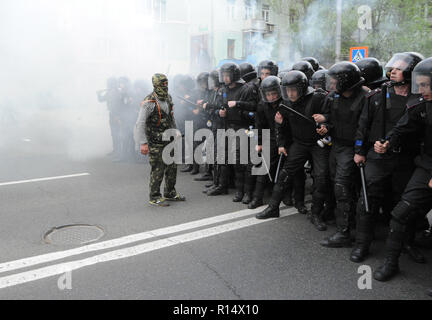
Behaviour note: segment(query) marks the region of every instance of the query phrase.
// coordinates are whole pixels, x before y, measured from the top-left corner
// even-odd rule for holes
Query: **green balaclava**
[[[164,86],[164,82],[168,83],[168,79],[165,75],[161,74],[155,74],[152,79],[153,86],[154,88],[154,92],[157,96],[159,100],[165,101],[169,100],[168,87],[168,85]]]

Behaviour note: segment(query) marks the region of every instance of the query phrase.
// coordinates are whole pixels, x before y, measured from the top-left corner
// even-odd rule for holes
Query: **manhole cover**
[[[100,227],[92,225],[87,225],[82,224],[78,225],[71,225],[56,227],[47,232],[44,236],[44,241],[49,244],[62,245],[78,245],[87,244],[98,240],[104,236],[104,230]]]

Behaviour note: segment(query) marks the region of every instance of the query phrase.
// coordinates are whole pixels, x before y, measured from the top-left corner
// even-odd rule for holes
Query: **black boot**
[[[363,262],[367,258],[369,254],[369,250],[371,243],[373,239],[373,219],[371,215],[365,212],[364,207],[363,201],[361,199],[358,204],[357,211],[356,242],[354,248],[351,253],[350,258],[351,262],[359,263]]]
[[[228,189],[221,186],[218,186],[212,189],[207,191],[207,195],[210,196],[227,195],[228,193]]]
[[[256,216],[256,218],[262,220],[272,218],[279,218],[280,216],[280,214],[279,207],[274,207],[270,206],[260,213],[259,212]]]
[[[206,173],[202,176],[194,179],[194,181],[212,181],[213,179],[212,175],[207,173]]]
[[[298,210],[299,214],[306,215],[308,214],[308,211],[304,204],[305,203],[299,203],[295,205],[295,208]]]
[[[344,230],[341,230],[337,231],[334,235],[322,241],[320,245],[331,248],[335,248],[352,247],[352,244],[349,231],[348,229]]]
[[[251,204],[252,198],[252,193],[246,192],[244,195],[243,200],[242,198],[242,203],[248,205],[250,202]]]
[[[241,202],[243,200],[244,194],[243,192],[238,190],[235,194],[234,199],[233,197],[233,202]]]
[[[243,200],[244,194],[244,186],[245,172],[240,170],[239,170],[235,172],[235,183],[236,191],[235,195],[233,199],[233,202],[240,202]]]
[[[287,196],[283,199],[283,203],[288,207],[293,207],[294,205],[294,204],[291,194],[287,194]]]
[[[378,268],[374,273],[374,279],[380,281],[384,282],[389,280],[399,273],[399,257],[401,253],[402,249],[404,236],[404,232],[397,230],[391,229],[386,243],[386,259],[383,265]]]
[[[432,289],[428,289],[427,293],[431,298],[432,296]]]
[[[249,203],[248,208],[249,209],[255,209],[263,205],[263,199],[261,198],[256,198],[254,197],[252,201]]]
[[[403,251],[401,252],[407,253],[412,260],[417,263],[422,264],[426,263],[426,259],[422,253],[418,248],[416,248],[414,244],[416,235],[416,224],[417,220],[413,218],[409,221],[409,222],[407,226],[407,231],[405,237],[406,237],[404,242]]]
[[[323,201],[317,198],[316,197],[313,201],[311,211],[310,220],[311,222],[315,227],[318,231],[324,231],[328,230],[326,225],[322,219],[321,212],[323,208]]]
[[[199,174],[200,170],[200,166],[198,164],[194,164],[193,166],[193,170],[191,171],[191,175],[195,175]]]
[[[181,168],[180,172],[191,172],[193,169],[193,165],[186,165],[182,170]]]

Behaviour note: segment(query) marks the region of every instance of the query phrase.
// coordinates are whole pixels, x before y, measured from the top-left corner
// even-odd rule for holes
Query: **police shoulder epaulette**
[[[382,91],[380,90],[382,89],[378,88],[377,89],[369,91],[366,95],[366,98],[369,98],[375,95],[380,92]]]
[[[407,105],[407,109],[409,109],[414,108],[414,107],[419,105],[425,102],[425,99],[422,97],[418,97],[418,98],[410,100],[411,101],[408,101]]]

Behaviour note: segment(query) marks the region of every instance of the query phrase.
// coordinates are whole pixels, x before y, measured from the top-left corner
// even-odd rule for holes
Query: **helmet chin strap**
[[[409,82],[404,80],[404,81],[399,82],[391,81],[392,86],[393,86],[397,87],[406,85],[410,84]]]

